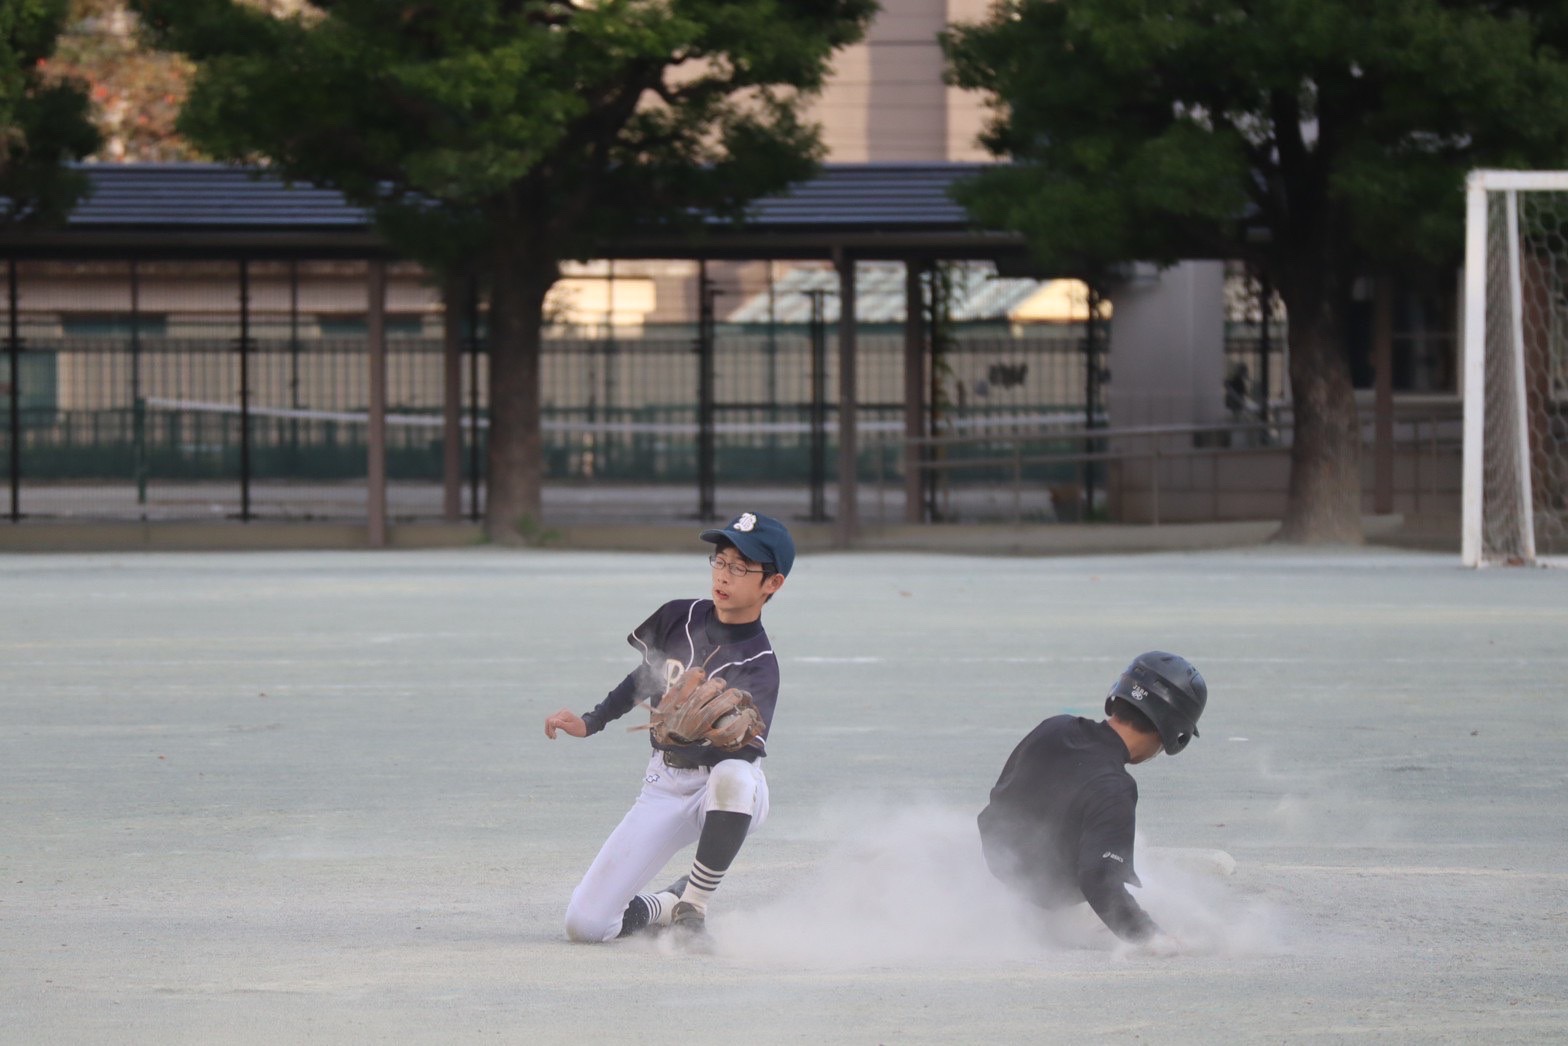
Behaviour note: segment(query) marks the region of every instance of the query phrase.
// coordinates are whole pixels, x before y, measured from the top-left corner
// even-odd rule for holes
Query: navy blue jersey
[[[1046,908],[1087,901],[1111,930],[1126,940],[1140,941],[1154,932],[1155,926],[1126,888],[1141,885],[1132,864],[1138,786],[1125,767],[1130,753],[1110,725],[1064,714],[1045,720],[1021,741],[1009,757],[978,819],[987,862],[992,872]]]
[[[590,734],[599,732],[606,724],[629,712],[640,700],[655,705],[668,686],[672,661],[682,669],[705,665],[708,678],[722,677],[729,686],[749,691],[764,723],[763,733],[738,753],[719,753],[705,746],[656,746],[704,764],[735,757],[753,759],[766,753],[766,738],[772,722],[779,689],[779,673],[776,657],[760,620],[738,625],[726,625],[717,619],[711,599],[675,600],[665,604],[628,635],[628,641],[642,656],[642,662],[592,710],[582,716]]]

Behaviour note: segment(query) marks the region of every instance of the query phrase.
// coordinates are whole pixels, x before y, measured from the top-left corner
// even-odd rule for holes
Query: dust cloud
[[[762,906],[726,911],[709,922],[715,951],[737,961],[815,967],[868,967],[1037,962],[1075,952],[1104,952],[1108,960],[1143,956],[1110,933],[1086,904],[1045,913],[1017,897],[991,876],[982,858],[973,810],[931,804],[886,810],[841,811],[821,817],[829,838],[843,839],[822,862]],[[1182,953],[1239,955],[1283,950],[1282,919],[1264,903],[1238,893],[1231,876],[1236,864],[1225,852],[1147,847],[1140,842],[1134,857],[1145,887],[1134,894],[1165,931],[1179,940]],[[849,823],[876,828],[845,831]]]

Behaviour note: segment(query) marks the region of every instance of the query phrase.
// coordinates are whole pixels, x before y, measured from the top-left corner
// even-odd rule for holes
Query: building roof
[[[90,164],[82,167],[90,182],[90,194],[72,213],[67,226],[73,230],[124,228],[212,229],[279,228],[362,229],[369,223],[369,211],[346,203],[339,192],[300,184],[290,185],[273,176],[248,168],[211,164]]]
[[[84,164],[92,194],[78,206],[62,229],[0,228],[0,252],[18,255],[83,256],[127,255],[230,256],[284,255],[361,257],[388,253],[365,209],[348,204],[337,191],[287,183],[264,170],[213,164]],[[1019,236],[977,227],[948,193],[955,182],[982,169],[983,165],[951,163],[828,164],[816,177],[754,204],[745,222],[709,219],[698,232],[631,232],[606,247],[604,258],[825,258],[836,250],[862,257],[990,258],[1023,254]]]

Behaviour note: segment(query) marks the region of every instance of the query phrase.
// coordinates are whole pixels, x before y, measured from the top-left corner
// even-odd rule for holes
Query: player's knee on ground
[[[753,765],[741,759],[720,761],[712,768],[707,785],[707,798],[705,809],[752,815],[756,805],[758,790],[757,776]]]
[[[605,905],[584,903],[575,894],[569,903],[565,917],[565,927],[568,938],[574,942],[597,943],[613,939],[620,933],[625,904],[617,905],[612,912]]]

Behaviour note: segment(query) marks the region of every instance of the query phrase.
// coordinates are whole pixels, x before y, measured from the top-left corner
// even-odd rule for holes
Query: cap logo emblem
[[[1142,701],[1148,696],[1148,692],[1140,685],[1134,684],[1131,689],[1130,696],[1134,701]]]
[[[757,524],[757,518],[754,514],[747,512],[739,516],[732,525],[732,529],[739,532],[749,532],[753,530]]]

